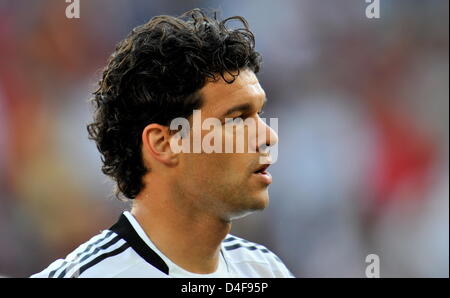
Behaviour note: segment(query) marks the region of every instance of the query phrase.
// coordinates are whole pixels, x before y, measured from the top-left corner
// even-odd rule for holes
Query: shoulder
[[[151,276],[152,272],[141,259],[121,236],[110,230],[105,230],[81,245],[63,259],[59,259],[55,261],[42,271],[31,276],[33,278],[54,278],[97,277],[115,277],[145,274]],[[158,276],[158,270],[153,270],[153,273]],[[146,268],[143,272],[141,268]]]
[[[168,266],[145,242],[136,231],[132,221],[132,216],[124,212],[116,223],[110,228],[93,237],[64,258],[56,260],[47,268],[41,272],[33,275],[30,277],[50,278],[54,277],[58,278],[87,277],[168,277]]]
[[[245,240],[236,236],[228,234],[222,243],[222,248],[229,262],[234,266],[237,271],[241,271],[245,276],[254,277],[294,277],[279,257],[265,246]]]
[[[81,275],[90,267],[100,262],[109,256],[119,254],[128,248],[127,243],[112,231],[106,230],[97,235],[96,235],[86,242],[82,244],[63,259],[58,259],[51,264],[43,271],[33,275],[30,277],[48,277],[50,278],[77,277]]]

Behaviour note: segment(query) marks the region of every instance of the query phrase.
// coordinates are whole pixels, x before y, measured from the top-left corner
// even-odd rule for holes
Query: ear
[[[143,154],[151,156],[154,159],[167,166],[175,166],[178,162],[178,154],[172,152],[170,145],[170,137],[169,128],[159,124],[153,123],[146,126],[143,131],[142,136],[143,150]]]

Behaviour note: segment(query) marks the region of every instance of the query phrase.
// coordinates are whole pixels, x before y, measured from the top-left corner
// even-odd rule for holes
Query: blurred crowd
[[[212,1],[80,0],[80,19],[67,19],[65,13],[67,3],[62,0],[24,1],[0,0],[0,275],[24,277],[41,270],[114,222],[122,210],[129,208],[129,202],[121,202],[111,197],[113,184],[101,172],[100,157],[94,143],[87,139],[86,125],[91,119],[91,109],[88,101],[109,55],[117,42],[124,38],[130,30],[155,15],[165,14],[176,15],[195,7],[219,9],[223,17],[242,15],[248,20],[256,38],[256,47],[263,56],[263,65],[259,78],[268,98],[264,117],[278,117],[278,161],[270,168],[274,181],[270,188],[270,205],[268,209],[240,220],[234,224],[233,233],[266,246],[278,254],[297,277],[365,277],[366,255],[379,255],[381,277],[449,277],[449,86],[448,1],[381,1],[380,19],[368,19],[365,15],[366,2],[359,0],[283,0]]]

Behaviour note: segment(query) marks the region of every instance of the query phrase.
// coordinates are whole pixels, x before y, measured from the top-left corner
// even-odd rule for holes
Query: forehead
[[[230,84],[226,82],[221,78],[214,82],[209,82],[200,90],[203,100],[202,110],[206,112],[220,112],[234,105],[239,104],[248,103],[257,107],[261,105],[265,98],[265,93],[260,84],[255,74],[250,70],[241,70],[239,76],[237,76],[234,82]],[[228,73],[225,77],[229,81],[232,77]]]

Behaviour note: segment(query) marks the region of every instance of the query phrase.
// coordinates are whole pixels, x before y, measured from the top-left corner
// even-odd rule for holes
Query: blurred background
[[[92,116],[88,101],[108,57],[117,42],[124,38],[132,28],[159,14],[178,15],[193,7],[220,9],[222,16],[243,15],[256,35],[256,46],[264,61],[259,77],[269,99],[264,116],[279,118],[278,162],[270,168],[274,181],[270,188],[271,201],[268,209],[240,220],[234,224],[232,233],[264,245],[279,255],[297,277],[365,277],[366,255],[377,254],[380,258],[380,277],[449,277],[449,1],[381,1],[380,19],[368,19],[365,14],[367,3],[362,0],[335,1],[327,0],[166,1],[162,0],[80,0],[80,19],[67,19],[64,12],[68,4],[61,0],[0,0],[0,276],[25,277],[42,270],[57,258],[63,257],[83,242],[112,224],[130,204],[111,198],[112,183],[101,172],[100,157],[93,142],[88,140],[86,126]]]

